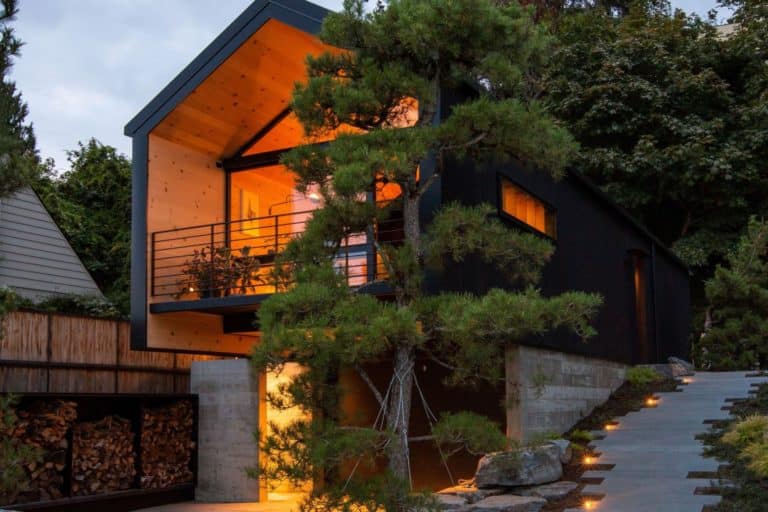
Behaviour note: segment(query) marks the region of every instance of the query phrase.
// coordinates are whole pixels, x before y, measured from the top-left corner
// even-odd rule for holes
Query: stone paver
[[[701,512],[702,506],[719,502],[719,496],[694,495],[695,488],[709,486],[710,479],[687,479],[690,471],[716,471],[719,465],[717,460],[703,458],[703,445],[694,437],[710,428],[704,420],[728,418],[728,412],[721,410],[727,398],[747,398],[752,383],[767,382],[766,378],[747,378],[745,372],[703,373],[688,378],[690,383],[682,387],[682,392],[659,393],[661,400],[656,408],[646,408],[617,419],[619,423],[617,429],[605,432],[605,438],[594,442],[597,451],[601,453],[597,464],[616,464],[611,471],[587,471],[583,477],[600,477],[605,479],[598,485],[586,485],[583,494],[605,495],[603,499],[597,502],[593,509],[602,512]]]

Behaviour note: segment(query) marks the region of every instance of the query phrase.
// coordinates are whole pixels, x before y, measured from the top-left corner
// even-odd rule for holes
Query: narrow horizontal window
[[[501,184],[501,208],[502,212],[529,226],[534,229],[552,238],[556,238],[556,216],[554,210],[538,199],[506,179],[502,178],[500,182]]]

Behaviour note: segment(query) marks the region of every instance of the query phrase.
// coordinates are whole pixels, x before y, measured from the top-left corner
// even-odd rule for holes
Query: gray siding
[[[23,297],[38,300],[55,295],[67,294],[102,295],[97,286],[68,242],[35,193],[29,188],[22,190],[7,198],[0,200],[0,286],[4,285],[12,288]]]

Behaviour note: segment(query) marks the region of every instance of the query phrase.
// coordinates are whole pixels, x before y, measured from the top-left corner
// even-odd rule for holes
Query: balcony
[[[192,311],[223,314],[251,311],[267,297],[284,289],[291,284],[275,277],[276,256],[282,252],[289,242],[301,234],[313,211],[308,210],[276,215],[157,231],[151,234],[150,311],[154,313]],[[365,287],[368,293],[386,293],[386,272],[374,244],[374,240],[395,244],[403,238],[402,219],[395,219],[380,222],[365,232],[351,234],[343,241],[334,261],[334,266],[353,288]]]

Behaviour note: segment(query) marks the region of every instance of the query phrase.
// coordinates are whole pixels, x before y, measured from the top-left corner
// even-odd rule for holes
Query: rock
[[[556,445],[560,450],[560,462],[563,464],[567,464],[571,461],[573,456],[573,452],[570,441],[563,439],[557,439],[546,443]]]
[[[467,504],[467,500],[457,495],[436,493],[432,495],[436,500],[439,507],[443,510],[456,510],[462,508]]]
[[[576,482],[566,481],[561,481],[534,487],[516,492],[524,496],[534,496],[543,498],[548,501],[552,501],[561,499],[579,486]]]
[[[504,493],[504,489],[495,488],[487,489],[480,489],[473,485],[458,485],[437,491],[437,494],[454,495],[463,498],[469,503],[475,503],[488,497]]]
[[[673,356],[668,358],[668,362],[672,368],[673,376],[676,377],[689,376],[694,375],[695,370],[694,365],[682,359]]]
[[[510,451],[493,453],[483,456],[478,463],[475,478],[475,483],[478,488],[484,489],[496,487],[512,487],[538,485],[559,480],[562,475],[562,465],[560,461],[560,447],[551,443],[541,446]]]
[[[546,500],[538,497],[528,497],[505,494],[506,495],[491,496],[469,507],[469,510],[473,512],[539,512],[546,503]]]

